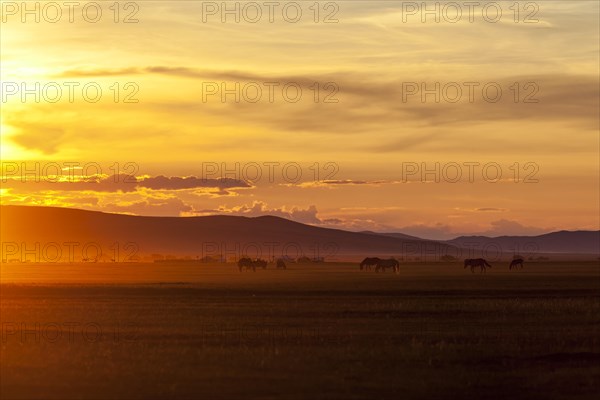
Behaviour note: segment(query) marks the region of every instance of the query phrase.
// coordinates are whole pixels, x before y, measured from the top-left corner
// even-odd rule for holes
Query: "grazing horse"
[[[261,259],[253,260],[249,258],[245,257],[246,258],[241,258],[238,262],[238,267],[240,271],[241,272],[244,268],[248,269],[252,269],[255,273],[257,267],[259,268],[266,269],[267,265],[267,261]]]
[[[480,272],[486,272],[486,266],[491,268],[492,267],[485,259],[479,258],[477,259],[465,259],[464,262],[464,268],[467,268],[469,265],[473,274],[476,267],[480,267]]]
[[[285,269],[287,268],[285,263],[282,259],[278,259],[276,264],[276,268],[279,269]]]
[[[523,268],[523,264],[524,260],[520,258],[512,260],[509,266],[509,270],[512,270],[513,266],[514,267],[520,266],[521,270]]]
[[[393,268],[393,271],[397,274],[399,271],[399,263],[396,259],[392,258],[384,260],[379,258],[379,262],[378,260],[375,270],[377,273],[381,269],[384,273],[386,268]]]
[[[366,257],[360,264],[360,270],[364,270],[363,269],[367,270],[371,270],[371,267],[374,266],[376,267],[380,259],[376,257],[372,258]]]

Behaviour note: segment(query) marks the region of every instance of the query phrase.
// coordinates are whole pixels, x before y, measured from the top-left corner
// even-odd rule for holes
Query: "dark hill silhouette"
[[[167,217],[155,217],[133,216],[64,208],[28,206],[1,206],[1,228],[2,242],[32,243],[97,242],[104,248],[116,243],[134,242],[138,245],[140,253],[146,255],[155,253],[176,255],[201,256],[214,251],[214,245],[230,250],[230,255],[235,255],[236,246],[251,248],[252,244],[257,244],[266,252],[270,247],[275,249],[275,255],[280,256],[285,245],[292,246],[284,253],[293,257],[299,247],[307,257],[356,256],[376,255],[384,257],[401,255],[406,252],[416,254],[421,247],[430,249],[453,245],[418,239],[406,239],[311,226],[273,216],[250,217],[234,216]],[[209,251],[203,251],[203,244],[210,247]]]

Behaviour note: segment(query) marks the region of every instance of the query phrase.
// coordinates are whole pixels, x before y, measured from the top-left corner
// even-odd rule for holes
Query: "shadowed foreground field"
[[[188,266],[143,264],[2,265],[0,290],[2,333],[0,361],[0,398],[5,399],[110,399],[167,398],[214,399],[286,398],[295,399],[451,399],[564,399],[593,398],[600,389],[600,353],[598,335],[600,320],[599,266],[595,262],[528,264],[524,270],[508,272],[506,265],[496,265],[486,274],[472,274],[456,264],[402,265],[400,275],[360,272],[355,264],[292,266],[286,271],[271,269],[240,273],[231,265]]]

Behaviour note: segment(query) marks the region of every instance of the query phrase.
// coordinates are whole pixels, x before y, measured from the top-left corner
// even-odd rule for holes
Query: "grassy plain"
[[[399,275],[359,271],[355,264],[291,265],[285,271],[273,269],[240,273],[234,265],[97,264],[47,265],[5,264],[0,269],[0,320],[2,327],[0,362],[0,399],[182,399],[564,399],[593,399],[600,390],[600,268],[597,262],[547,263],[526,264],[524,270],[508,271],[507,265],[495,265],[487,274],[471,273],[457,264],[403,264]]]

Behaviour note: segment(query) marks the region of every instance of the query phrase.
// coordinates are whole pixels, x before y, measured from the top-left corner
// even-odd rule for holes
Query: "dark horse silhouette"
[[[380,259],[376,257],[371,258],[367,257],[360,263],[360,270],[364,270],[363,269],[367,270],[371,270],[371,267],[375,266],[376,268],[378,261],[379,263]]]
[[[523,268],[523,264],[524,260],[520,258],[518,258],[513,260],[512,260],[509,266],[509,270],[512,270],[513,266],[514,267],[520,266],[521,270]]]
[[[386,268],[392,268],[395,273],[399,273],[399,263],[396,259],[392,258],[388,259],[379,259],[376,266],[375,271],[379,272],[381,269],[384,273]]]
[[[283,259],[278,259],[276,264],[276,268],[279,269],[285,269],[287,268],[285,262],[284,263]]]
[[[258,268],[266,269],[267,265],[267,261],[260,259],[253,260],[249,258],[245,257],[241,258],[238,262],[238,267],[240,271],[241,272],[244,268],[248,269],[252,269],[255,273],[257,267]]]
[[[486,266],[491,268],[492,267],[485,259],[479,258],[477,259],[465,259],[464,262],[464,268],[467,268],[469,265],[473,274],[476,267],[480,267],[480,272],[486,272]]]

